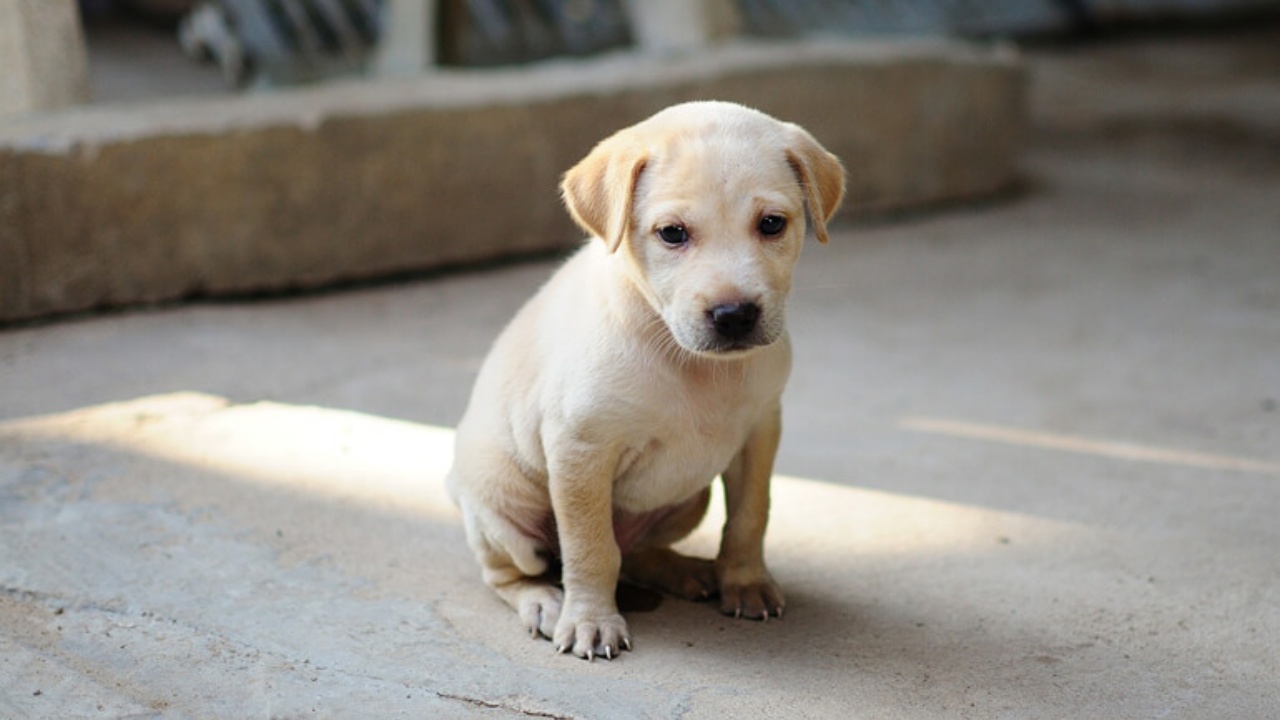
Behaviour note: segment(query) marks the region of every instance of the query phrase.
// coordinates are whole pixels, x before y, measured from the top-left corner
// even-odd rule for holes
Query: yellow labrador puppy
[[[782,615],[785,599],[764,565],[763,552],[771,473],[780,434],[780,397],[791,366],[783,309],[804,237],[806,208],[820,242],[845,190],[842,165],[801,128],[738,105],[718,101],[676,105],[603,141],[563,178],[562,195],[574,219],[595,238],[572,257],[523,308],[497,340],[483,365],[457,434],[456,457],[448,482],[487,583],[518,612],[528,631],[550,638],[559,652],[612,658],[632,642],[614,598],[619,576],[688,599],[719,595],[722,612],[761,620]],[[700,523],[716,475],[725,485],[727,521],[716,561],[684,557],[669,548]]]

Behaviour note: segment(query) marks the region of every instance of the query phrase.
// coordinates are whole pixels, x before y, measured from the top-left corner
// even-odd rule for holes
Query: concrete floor
[[[449,437],[487,343],[555,265],[542,262],[328,295],[141,311],[0,331],[0,717],[466,717],[1269,718],[1280,712],[1280,117],[1267,111],[1280,96],[1280,64],[1247,61],[1277,49],[1274,32],[1240,38],[1150,41],[1036,54],[1038,140],[1027,161],[1027,190],[1008,201],[841,230],[802,258],[790,319],[798,360],[790,387],[767,554],[790,599],[786,619],[765,624],[725,620],[709,606],[637,597],[629,614],[637,649],[612,662],[582,663],[522,634],[514,615],[483,587],[439,480],[449,461]],[[708,552],[715,534],[705,529],[689,545]]]

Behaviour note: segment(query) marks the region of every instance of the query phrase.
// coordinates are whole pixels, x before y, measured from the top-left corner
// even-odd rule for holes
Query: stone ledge
[[[673,102],[711,98],[738,101],[803,125],[847,163],[850,183],[845,215],[975,197],[998,191],[1013,180],[1026,129],[1026,75],[1020,59],[1011,51],[938,41],[781,44],[739,43],[675,60],[627,54],[586,62],[554,62],[514,70],[441,72],[416,79],[341,83],[301,90],[236,98],[88,108],[0,121],[0,321],[179,298],[313,287],[570,247],[581,240],[556,196],[558,177],[602,137]]]

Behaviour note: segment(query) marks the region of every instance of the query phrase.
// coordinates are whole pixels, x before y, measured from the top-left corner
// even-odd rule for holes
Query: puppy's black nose
[[[742,340],[755,329],[761,313],[760,307],[751,301],[741,303],[726,303],[712,307],[707,313],[712,325],[719,336],[727,340],[736,341]]]

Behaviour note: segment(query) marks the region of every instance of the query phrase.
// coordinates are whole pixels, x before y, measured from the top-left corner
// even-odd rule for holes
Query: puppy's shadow
[[[621,577],[617,584],[615,594],[615,601],[621,613],[651,613],[658,609],[668,597],[659,591],[634,584]],[[563,568],[558,558],[548,556],[549,568],[542,578],[563,589],[561,580]]]
[[[616,602],[621,613],[649,613],[658,609],[667,597],[660,592],[630,583],[625,580],[620,580],[617,586],[616,595]]]

